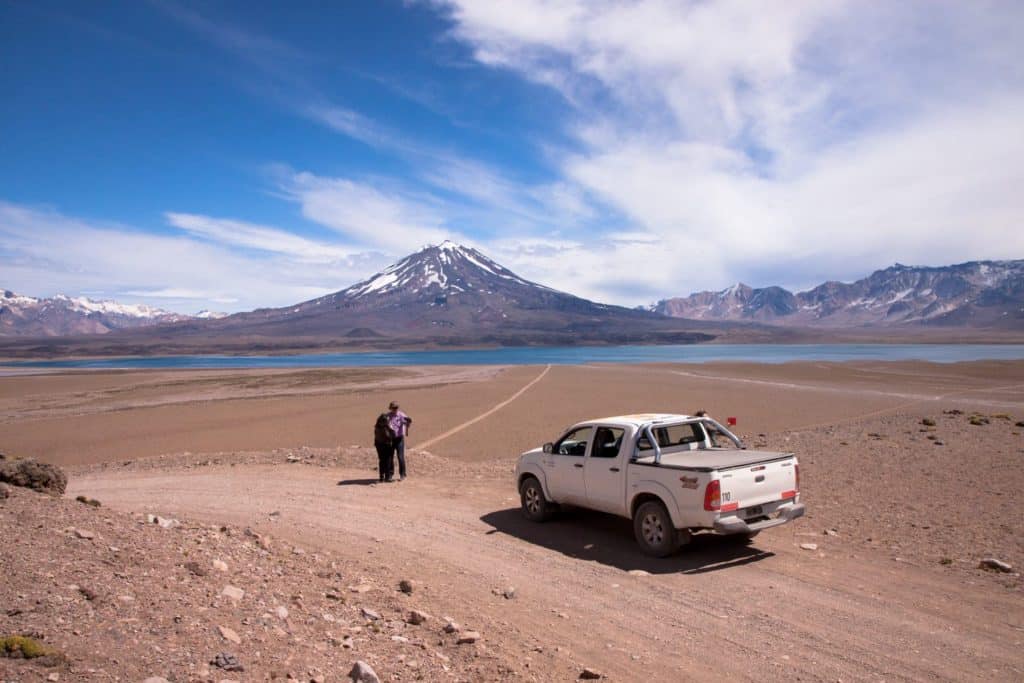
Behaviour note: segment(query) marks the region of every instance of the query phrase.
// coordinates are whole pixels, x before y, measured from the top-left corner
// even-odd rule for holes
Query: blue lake
[[[779,345],[765,344],[741,345],[682,345],[571,347],[516,347],[474,350],[416,351],[247,356],[187,355],[64,360],[23,361],[3,363],[5,367],[69,369],[168,369],[355,367],[424,365],[505,365],[672,362],[699,363],[718,361],[777,363],[796,361],[883,361],[920,360],[944,363],[978,360],[1024,360],[1024,345],[835,344]]]

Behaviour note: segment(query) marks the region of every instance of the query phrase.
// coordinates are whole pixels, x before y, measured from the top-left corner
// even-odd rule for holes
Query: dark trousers
[[[406,475],[406,471],[405,448],[404,437],[402,437],[397,439],[393,442],[395,451],[397,454],[399,466],[399,476],[403,479]]]
[[[391,480],[394,475],[394,457],[395,447],[390,444],[375,443],[375,447],[378,455],[379,477],[379,481]]]

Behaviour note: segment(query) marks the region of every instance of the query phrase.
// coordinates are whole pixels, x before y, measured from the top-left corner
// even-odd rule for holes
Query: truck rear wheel
[[[525,517],[533,522],[544,522],[551,516],[553,505],[545,498],[542,486],[536,478],[531,476],[526,478],[521,485],[521,508]]]
[[[678,550],[680,543],[679,533],[675,529],[670,516],[663,503],[655,500],[650,500],[640,505],[637,509],[634,516],[634,531],[637,542],[644,553],[656,557],[666,557]]]

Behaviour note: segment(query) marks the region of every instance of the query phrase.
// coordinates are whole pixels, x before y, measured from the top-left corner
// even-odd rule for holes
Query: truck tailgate
[[[775,501],[795,498],[797,493],[796,470],[796,459],[790,454],[788,458],[778,459],[760,463],[743,465],[728,469],[720,470],[721,499],[722,511],[753,508]],[[759,516],[761,510],[749,510],[750,516]]]

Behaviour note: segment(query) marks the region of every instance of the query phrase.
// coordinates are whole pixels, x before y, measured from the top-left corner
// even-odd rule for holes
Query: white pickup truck
[[[523,511],[528,520],[545,521],[559,503],[598,510],[632,519],[636,539],[644,553],[660,557],[668,556],[690,541],[694,532],[708,531],[749,540],[762,530],[802,517],[805,507],[800,501],[798,460],[792,453],[745,450],[739,438],[710,417],[666,414],[641,414],[590,420],[576,424],[555,441],[520,455],[515,472]],[[730,448],[720,445],[725,440],[732,442]]]

